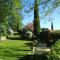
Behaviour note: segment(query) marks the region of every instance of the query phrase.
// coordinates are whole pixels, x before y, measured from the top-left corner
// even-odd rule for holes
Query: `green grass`
[[[30,43],[30,41],[27,41],[23,40],[25,41],[21,40],[6,40],[8,41],[4,41],[0,42],[0,59],[5,60],[17,60],[19,58],[17,57],[22,57],[28,53],[29,51],[30,53],[30,47],[25,43]]]

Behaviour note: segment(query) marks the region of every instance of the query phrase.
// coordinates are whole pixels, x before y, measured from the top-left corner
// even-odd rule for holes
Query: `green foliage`
[[[59,40],[54,44],[56,45],[53,45],[50,53],[48,53],[47,58],[48,56],[48,60],[60,60],[60,41]]]
[[[37,0],[37,2],[39,6],[40,12],[41,14],[40,14],[41,19],[43,19],[43,20],[49,20],[49,19],[45,19],[49,17],[51,17],[52,14],[53,14],[54,10],[56,10],[56,8],[60,7],[60,0]],[[31,0],[31,1],[30,0],[27,1],[27,0],[22,0],[25,1],[26,4],[23,4],[24,5],[24,9],[26,5],[28,7],[28,9],[25,9],[25,12],[26,12],[28,13],[31,12],[34,9],[34,2],[35,0]],[[51,20],[51,19],[50,19]]]
[[[6,35],[7,23],[7,22],[6,18],[9,12],[9,8],[8,4],[9,2],[4,0],[0,0],[0,22],[1,26],[0,24],[1,30],[0,28],[1,31],[0,32],[2,35]]]
[[[8,17],[9,21],[9,27],[13,28],[11,29],[17,30],[18,28],[18,30],[22,28],[22,14],[21,13],[22,9],[22,5],[21,0],[12,0],[11,3],[12,3],[11,6],[11,13],[9,19]],[[12,22],[12,23],[11,24],[11,22]],[[15,22],[15,23],[14,24],[14,22]]]
[[[6,30],[5,26],[1,26],[0,28],[1,30],[0,31],[0,35],[3,36],[8,35],[6,34]]]
[[[4,33],[5,31],[7,35],[7,31],[9,27],[12,27],[9,25],[12,25],[14,28],[15,30],[15,28],[20,29],[21,29],[22,25],[22,17],[21,13],[22,7],[21,0],[0,0],[0,25],[1,23],[0,27],[4,26],[6,28],[3,29]],[[12,22],[13,23],[10,24],[11,20]],[[3,34],[2,32],[3,36],[5,33]],[[14,21],[12,21],[13,19]],[[1,34],[1,30],[0,32]],[[9,20],[10,20],[10,21],[9,22]],[[15,23],[14,24],[14,22],[15,22]],[[17,26],[17,24],[18,24],[18,25]],[[17,27],[18,27],[19,28],[17,28]]]

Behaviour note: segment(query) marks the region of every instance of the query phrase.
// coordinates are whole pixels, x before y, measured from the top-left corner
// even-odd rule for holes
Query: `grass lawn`
[[[30,53],[30,47],[25,43],[32,43],[30,41],[22,40],[8,40],[0,42],[0,60],[18,60],[18,58],[20,58],[27,54],[29,51]]]

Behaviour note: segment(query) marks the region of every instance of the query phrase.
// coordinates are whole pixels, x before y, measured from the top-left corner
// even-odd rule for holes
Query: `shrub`
[[[6,36],[7,35],[6,28],[5,26],[0,26],[0,35],[2,36]]]
[[[31,39],[33,35],[34,34],[30,31],[27,31],[26,34],[27,38]]]
[[[52,46],[51,52],[49,52],[47,56],[48,60],[60,60],[60,41],[58,41],[55,43],[56,44]]]

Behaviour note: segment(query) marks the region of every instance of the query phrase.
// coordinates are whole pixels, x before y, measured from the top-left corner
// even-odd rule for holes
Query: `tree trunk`
[[[33,20],[34,28],[34,35],[37,36],[39,34],[40,30],[40,25],[39,14],[38,5],[37,0],[35,0],[34,11],[34,22]]]

